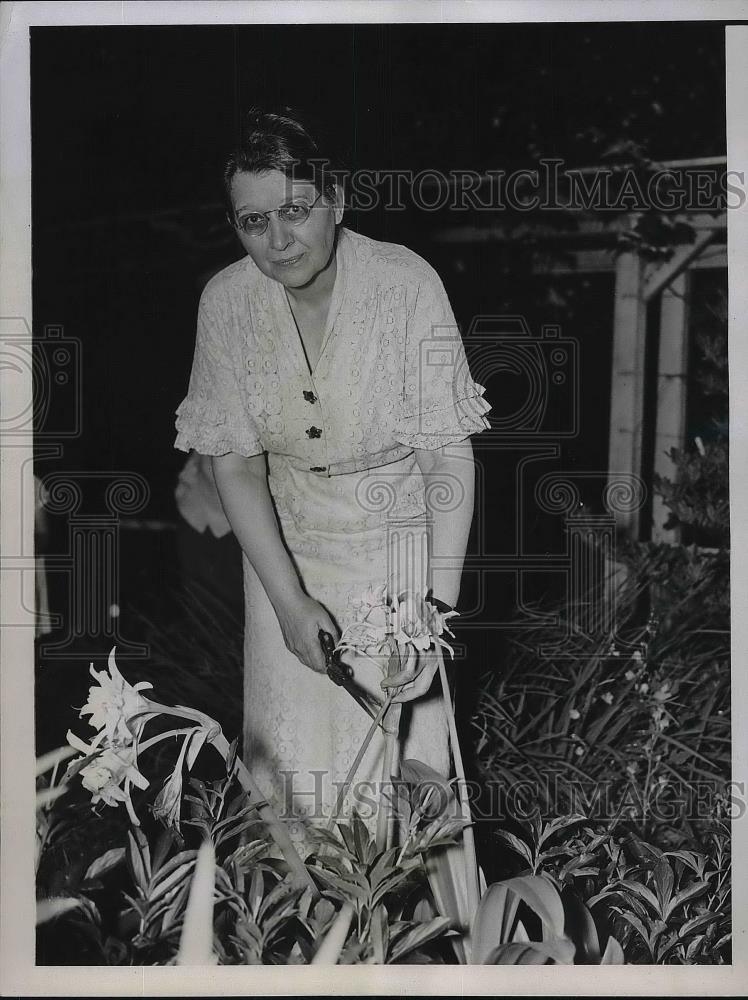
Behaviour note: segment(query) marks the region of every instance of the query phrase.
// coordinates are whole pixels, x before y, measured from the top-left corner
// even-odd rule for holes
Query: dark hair
[[[276,111],[268,111],[257,108],[251,109],[246,116],[238,146],[227,160],[223,175],[225,201],[230,214],[233,210],[231,199],[231,182],[237,172],[260,173],[277,170],[294,180],[304,180],[313,183],[319,192],[333,198],[335,185],[342,180],[342,160],[333,150],[333,143],[321,123],[313,122],[310,115],[285,107]]]

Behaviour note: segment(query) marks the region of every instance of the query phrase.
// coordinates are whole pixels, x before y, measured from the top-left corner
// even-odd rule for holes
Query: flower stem
[[[237,758],[234,769],[237,779],[244,790],[248,793],[250,800],[267,826],[271,836],[295,875],[298,882],[307,884],[315,898],[319,896],[317,886],[298,853],[285,826],[281,822],[261,791],[253,776],[241,760]],[[229,759],[230,746],[219,725],[212,718],[201,712],[181,706],[168,707],[148,700],[150,710],[155,710],[162,714],[192,719],[211,731],[208,740],[226,761]]]
[[[154,745],[169,738],[187,734],[193,732],[195,726],[187,728],[173,729],[150,738],[142,743],[138,743],[138,754],[140,754]]]
[[[461,750],[458,737],[455,717],[441,648],[437,645],[436,650],[439,671],[448,723],[461,809],[463,818],[472,824],[472,818]],[[477,912],[480,901],[480,893],[474,835],[472,825],[465,827],[462,832],[463,852],[465,861],[468,910],[473,915]]]
[[[379,810],[377,819],[376,842],[377,852],[386,850],[391,819],[391,810],[387,801],[388,785],[391,781],[397,747],[402,704],[396,703],[387,717],[387,725],[383,726],[385,743],[382,770],[382,777],[379,798]],[[401,662],[400,650],[396,649],[392,652],[387,665],[387,675],[391,676],[400,670]]]
[[[388,727],[385,731],[385,744],[382,773],[382,781],[379,798],[379,811],[377,819],[376,844],[378,853],[385,850],[389,839],[389,831],[392,819],[390,806],[387,801],[388,788],[394,776],[394,770],[397,766],[396,753],[400,718],[402,709],[402,705],[398,703],[394,705],[388,716]],[[393,726],[390,730],[389,725]]]
[[[373,736],[390,706],[395,692],[389,693],[372,723],[339,791],[334,810],[327,823],[327,829],[331,830],[334,823],[341,810],[344,799]]]

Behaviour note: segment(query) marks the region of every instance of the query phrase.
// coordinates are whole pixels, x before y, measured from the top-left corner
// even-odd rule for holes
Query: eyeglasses
[[[322,196],[321,192],[311,204],[301,201],[287,203],[276,209],[265,212],[252,212],[236,220],[232,224],[237,228],[242,230],[245,235],[252,237],[259,237],[265,233],[269,224],[269,216],[276,212],[279,218],[285,225],[298,226],[307,221],[313,208]]]

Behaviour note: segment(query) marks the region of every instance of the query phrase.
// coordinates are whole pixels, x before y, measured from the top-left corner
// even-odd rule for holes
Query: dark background
[[[205,275],[241,255],[219,209],[221,165],[233,143],[243,111],[253,104],[288,102],[318,111],[334,124],[358,169],[465,169],[529,167],[540,157],[563,156],[570,166],[605,162],[617,143],[637,143],[655,159],[718,155],[725,152],[723,30],[718,24],[665,24],[636,25],[498,25],[32,28],[33,260],[35,330],[57,323],[83,343],[83,435],[65,446],[66,466],[142,470],[152,486],[152,515],[172,517],[171,489],[181,456],[173,451],[173,412],[185,393],[193,349],[195,308]],[[438,267],[463,327],[478,313],[521,312],[531,321],[559,321],[547,291],[516,270],[517,247],[507,254],[481,246],[446,252],[428,238],[432,220],[414,208],[404,213],[362,212],[350,223],[374,238],[408,243]],[[613,307],[608,288],[582,285],[564,311],[564,333],[583,338],[590,366],[603,375]],[[588,444],[604,468],[605,406],[584,424],[598,431]]]
[[[185,394],[193,352],[196,305],[206,277],[242,254],[221,209],[221,169],[248,106],[287,103],[313,110],[331,124],[355,169],[485,169],[531,167],[542,157],[562,157],[568,166],[604,164],[644,156],[662,160],[725,154],[723,26],[699,22],[598,25],[389,25],[218,27],[39,27],[31,29],[33,287],[35,336],[55,324],[82,344],[82,434],[66,442],[61,460],[38,460],[37,471],[128,470],[143,474],[150,487],[149,505],[138,517],[167,524],[177,521],[172,491],[184,456],[174,450],[174,411]],[[445,217],[409,207],[403,212],[355,212],[346,222],[372,238],[404,243],[424,255],[440,272],[464,332],[478,314],[521,314],[533,329],[554,322],[581,347],[582,433],[563,448],[562,467],[606,470],[613,300],[613,276],[532,276],[527,245],[443,245],[433,237]],[[122,605],[137,605],[174,584],[176,532],[128,531],[122,564]],[[514,530],[508,495],[509,466],[494,453],[484,456],[487,477],[485,522],[498,551]],[[562,527],[529,517],[527,530],[539,552],[558,546]],[[496,408],[511,387],[493,385],[487,395]],[[53,394],[48,423],[51,428],[66,400]],[[58,522],[50,544],[65,546],[64,524]],[[52,600],[64,604],[65,594],[53,588]]]

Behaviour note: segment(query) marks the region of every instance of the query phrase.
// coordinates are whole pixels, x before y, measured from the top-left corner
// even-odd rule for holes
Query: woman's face
[[[261,236],[248,236],[238,226],[237,234],[245,250],[260,270],[269,277],[292,289],[302,288],[311,284],[327,268],[333,252],[336,224],[342,220],[343,211],[341,206],[329,203],[324,195],[315,203],[307,220],[301,224],[293,225],[281,220],[275,210],[268,217],[268,227]],[[239,222],[250,213],[265,213],[292,202],[304,202],[311,207],[319,193],[311,182],[293,181],[278,170],[260,174],[237,172],[230,183],[235,220]]]

